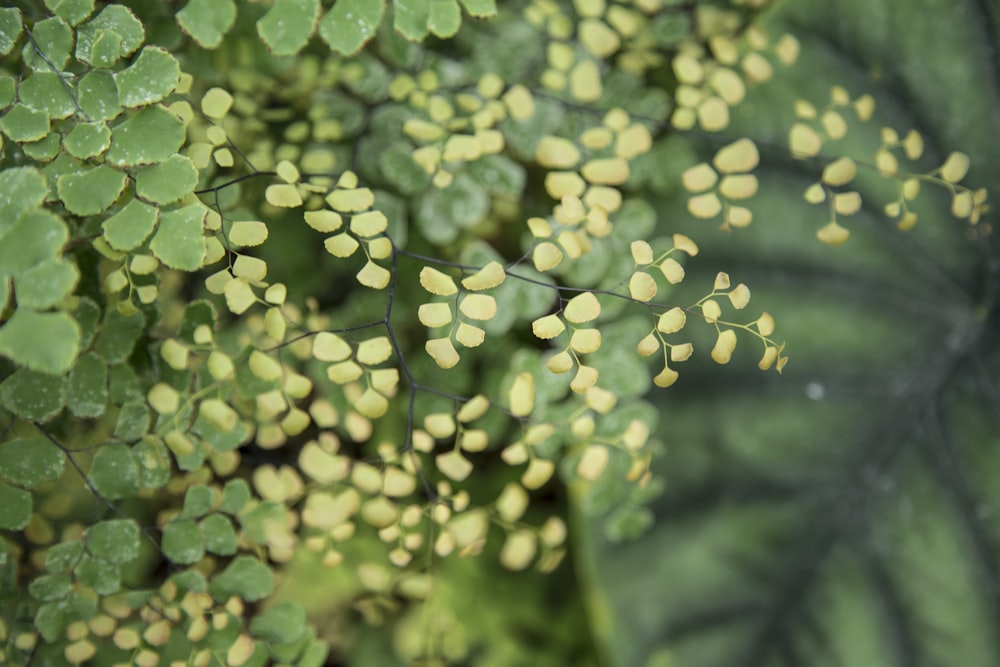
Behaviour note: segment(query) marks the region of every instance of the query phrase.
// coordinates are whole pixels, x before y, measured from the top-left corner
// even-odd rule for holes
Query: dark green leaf
[[[66,542],[62,542],[49,548],[46,555],[45,566],[48,571],[54,573],[67,571],[73,568],[79,560],[83,552],[83,545],[81,541],[76,540]]]
[[[140,530],[135,521],[128,519],[113,519],[99,522],[86,530],[86,545],[89,552],[93,555],[113,563],[122,564],[128,563],[138,556],[140,544]]]
[[[268,11],[257,23],[257,32],[273,54],[281,56],[296,54],[305,46],[315,29],[320,10],[319,0],[276,0]]]
[[[433,188],[422,196],[416,215],[417,226],[427,239],[433,243],[440,244],[448,243],[458,236],[459,228],[472,226],[482,221],[488,212],[490,203],[489,196],[483,188],[463,173],[456,176],[448,187],[439,189]]]
[[[75,263],[71,260],[63,258],[46,260],[25,271],[14,281],[19,306],[39,310],[47,309],[59,304],[72,293],[79,279],[79,272]]]
[[[122,363],[109,365],[109,397],[112,403],[117,405],[136,400],[142,401],[146,398],[134,369],[129,365]]]
[[[34,109],[22,104],[15,104],[0,120],[0,130],[11,140],[17,142],[32,142],[40,140],[48,134],[50,126],[49,116],[46,112]]]
[[[0,55],[7,55],[13,48],[21,34],[23,28],[20,10],[12,7],[0,8]]]
[[[48,601],[60,599],[69,594],[72,582],[69,573],[57,573],[38,577],[29,584],[29,591],[34,598],[40,601]]]
[[[237,536],[232,524],[228,518],[221,514],[212,514],[201,521],[199,525],[202,533],[205,537],[206,548],[209,552],[219,555],[226,556],[234,554],[238,548]]]
[[[163,162],[146,168],[140,169],[136,175],[136,191],[138,196],[145,200],[155,204],[163,205],[170,204],[184,197],[193,191],[198,182],[198,171],[187,157],[175,154]]]
[[[0,530],[20,531],[28,525],[33,507],[31,494],[21,489],[16,488],[0,481]]]
[[[107,160],[118,167],[129,167],[155,163],[164,161],[177,152],[185,138],[185,129],[181,120],[162,106],[154,105],[140,110],[116,127],[112,128],[112,145],[106,154]]]
[[[39,607],[34,618],[34,624],[45,641],[51,643],[63,638],[66,628],[72,623],[79,621],[88,621],[96,612],[96,600],[73,591],[68,597],[58,601],[48,602]]]
[[[19,309],[0,329],[0,354],[5,356],[30,369],[52,374],[61,374],[67,371],[78,353],[80,333],[78,326],[71,316],[63,312],[49,313],[38,313],[25,309]]]
[[[150,243],[150,249],[156,257],[168,267],[188,271],[194,271],[201,267],[206,251],[203,223],[207,210],[202,204],[192,204],[179,209],[162,213],[158,228]]]
[[[390,148],[379,153],[378,164],[382,174],[396,190],[405,195],[411,195],[426,190],[431,182],[431,176],[419,165],[412,159],[412,149],[400,144],[393,144]]]
[[[472,179],[492,194],[517,199],[522,196],[526,179],[524,167],[504,155],[487,155],[467,165],[465,171]]]
[[[10,482],[29,489],[34,489],[43,482],[57,480],[62,474],[64,463],[64,453],[46,437],[32,437],[30,438],[20,438],[0,443],[0,476]]]
[[[158,102],[171,93],[177,84],[180,74],[179,64],[173,56],[159,47],[145,46],[137,58],[127,69],[116,72],[113,76],[119,92],[119,102],[126,107],[135,107],[144,106]]]
[[[121,565],[101,558],[95,558],[87,553],[81,560],[74,573],[80,583],[91,588],[100,595],[110,595],[119,591],[121,587]]]
[[[140,483],[145,488],[159,488],[163,486],[169,481],[172,471],[172,462],[169,451],[161,439],[147,435],[132,447],[132,453],[138,466]]]
[[[218,601],[224,601],[235,595],[244,600],[252,602],[263,598],[270,594],[273,588],[273,574],[268,566],[255,558],[247,555],[239,555],[219,574],[213,577],[209,585],[209,589],[213,597]]]
[[[203,325],[208,326],[214,333],[217,328],[217,315],[214,306],[208,300],[196,300],[186,305],[184,311],[178,333],[178,338],[190,344],[195,344],[194,335],[198,327]]]
[[[212,49],[218,46],[235,21],[237,13],[236,6],[233,0],[190,0],[176,16],[179,25],[188,34],[202,47]]]
[[[141,245],[152,232],[155,226],[159,213],[158,209],[137,199],[133,199],[119,211],[104,221],[102,225],[104,236],[110,246],[118,250],[125,251],[131,250]]]
[[[18,97],[21,102],[30,108],[47,113],[51,119],[62,119],[67,117],[75,111],[75,106],[72,95],[73,91],[70,83],[62,79],[58,74],[48,71],[41,71],[33,74],[22,81],[18,89]]]
[[[14,78],[8,75],[0,75],[0,111],[11,105],[15,101],[16,85]]]
[[[180,591],[203,592],[207,590],[207,582],[204,575],[199,571],[195,569],[189,569],[172,576],[170,580],[177,586]]]
[[[344,55],[353,55],[368,41],[374,36],[382,19],[385,8],[385,0],[338,0],[319,22],[319,34],[332,49]]]
[[[243,479],[234,479],[226,482],[223,488],[222,497],[219,509],[220,511],[235,515],[241,511],[251,497],[251,493],[248,485]]]
[[[79,357],[68,378],[67,387],[67,406],[76,416],[91,418],[97,417],[103,414],[108,397],[108,374],[106,362],[95,353],[87,353]]]
[[[205,555],[205,539],[196,522],[185,519],[176,519],[171,521],[164,526],[161,547],[165,556],[175,563],[182,564],[189,564],[197,562]]]
[[[129,449],[126,445],[118,443],[109,443],[102,446],[94,457],[88,476],[98,493],[110,500],[133,496],[138,492],[139,484],[139,469]],[[98,554],[105,558],[104,554]]]
[[[87,347],[93,339],[96,333],[97,327],[100,317],[100,308],[95,304],[93,300],[87,297],[81,297],[77,307],[74,311],[73,315],[77,322],[81,330],[81,347]]]
[[[122,314],[115,309],[109,309],[95,345],[95,350],[110,364],[116,364],[124,361],[131,355],[134,345],[142,333],[145,323],[143,315],[139,312],[127,316]]]
[[[44,422],[59,414],[65,404],[65,381],[63,377],[22,368],[17,370],[0,384],[0,400],[6,409],[14,414],[31,421]]]
[[[78,215],[92,215],[103,212],[115,202],[124,189],[127,179],[124,172],[103,165],[99,165],[83,172],[66,174],[57,179],[57,189],[59,196],[69,210]]]
[[[255,637],[274,644],[286,644],[297,641],[306,634],[308,627],[305,608],[295,602],[286,600],[277,603],[264,612],[254,617],[250,624],[250,632]]]

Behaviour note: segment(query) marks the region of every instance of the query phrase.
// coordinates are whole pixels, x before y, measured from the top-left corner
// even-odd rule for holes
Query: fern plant
[[[768,224],[744,205],[758,194],[759,138],[723,134],[747,93],[797,61],[797,38],[760,27],[761,2],[693,3],[530,0],[500,7],[490,0],[189,1],[177,12],[166,2],[44,1],[7,3],[0,10],[0,168],[0,526],[3,531],[0,637],[10,664],[317,664],[365,643],[320,620],[350,604],[370,623],[392,623],[398,660],[438,664],[490,650],[492,664],[523,664],[523,652],[497,652],[491,636],[469,630],[456,589],[484,579],[460,562],[552,573],[568,553],[565,507],[545,496],[565,486],[613,540],[637,537],[651,525],[649,501],[661,491],[650,464],[659,450],[656,408],[645,396],[678,383],[680,365],[700,356],[723,366],[754,348],[750,367],[781,372],[788,360],[770,312],[749,312],[750,288],[723,265],[692,285],[692,259],[715,229],[687,230],[655,209],[659,194],[671,193],[694,219],[714,219],[733,237]],[[875,101],[835,86],[828,101],[798,100],[786,129],[788,157],[818,171],[804,198],[829,207],[815,233],[825,244],[845,243],[863,190],[890,195],[884,212],[906,230],[919,219],[922,189],[948,193],[953,215],[977,225],[987,210],[985,191],[961,184],[970,160],[958,151],[924,172],[898,166],[922,157],[922,135],[882,128],[873,157],[835,142],[865,133]],[[302,589],[329,577],[336,603]],[[552,653],[554,665],[581,646],[569,639]],[[707,150],[702,162],[687,141]]]

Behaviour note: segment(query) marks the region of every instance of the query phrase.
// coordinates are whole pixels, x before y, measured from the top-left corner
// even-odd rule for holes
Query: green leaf
[[[116,72],[113,76],[119,92],[119,102],[126,107],[139,107],[159,102],[173,91],[179,81],[180,67],[176,59],[161,47],[145,46],[137,58],[128,68]]]
[[[187,592],[187,591],[199,593],[207,591],[207,583],[203,574],[196,569],[192,568],[176,574],[170,577],[169,581],[171,581],[178,587],[181,592]]]
[[[95,31],[90,50],[86,57],[92,67],[96,68],[109,69],[115,66],[121,55],[123,40],[119,34],[110,30],[100,29]]]
[[[138,465],[140,483],[145,488],[159,488],[163,486],[169,481],[172,471],[172,462],[169,451],[161,439],[147,435],[132,447],[132,453]]]
[[[14,78],[8,75],[0,75],[0,111],[9,106],[14,102],[16,95],[16,83]]]
[[[47,260],[24,272],[14,281],[19,306],[39,310],[50,308],[57,305],[72,293],[79,279],[79,272],[75,263],[64,258]]]
[[[431,183],[431,176],[419,165],[412,159],[412,149],[400,144],[393,144],[386,150],[380,152],[378,156],[378,165],[381,173],[401,194],[412,195],[427,189]]]
[[[129,167],[163,162],[176,153],[184,141],[186,132],[182,121],[162,106],[154,105],[142,109],[117,126],[112,129],[112,145],[106,154],[107,161],[119,167]]]
[[[416,225],[428,240],[436,244],[448,244],[457,237],[460,228],[473,226],[483,220],[488,213],[490,204],[489,196],[483,188],[463,172],[456,176],[448,187],[430,190],[421,197],[416,216]]]
[[[226,482],[223,488],[219,510],[234,515],[239,513],[250,499],[251,495],[250,489],[247,483],[241,479],[234,479]]]
[[[98,492],[107,499],[112,500],[134,496],[139,490],[139,471],[135,460],[127,446],[119,443],[109,443],[102,446],[94,457],[88,475],[89,480]],[[100,553],[101,557],[107,557]]]
[[[110,595],[119,591],[121,587],[121,565],[86,554],[82,558],[74,573],[80,583],[91,588],[100,595]]]
[[[132,250],[141,245],[152,232],[156,224],[159,213],[158,209],[137,199],[133,199],[120,210],[102,223],[104,237],[112,248],[122,251]]]
[[[101,313],[100,309],[93,300],[87,297],[81,297],[77,307],[74,311],[73,315],[79,325],[81,332],[81,347],[88,347],[96,332]]]
[[[21,216],[7,233],[0,237],[0,272],[14,277],[46,260],[56,257],[67,240],[69,235],[66,225],[59,217],[45,210],[28,211]]]
[[[121,564],[129,563],[139,555],[140,543],[140,530],[138,524],[130,519],[112,519],[99,522],[87,529],[85,535],[87,550],[95,556],[112,563]]]
[[[458,31],[461,26],[461,11],[457,0],[430,0],[428,19],[428,27],[435,36],[446,38],[453,37]]]
[[[106,124],[100,121],[91,123],[77,123],[66,135],[63,141],[63,145],[69,154],[81,160],[96,157],[102,154],[111,146],[111,133]]]
[[[504,155],[487,155],[466,165],[465,171],[473,181],[482,186],[491,194],[519,200],[524,190],[526,178],[524,167]]]
[[[205,238],[203,234],[203,223],[207,210],[201,203],[189,205],[169,212],[162,213],[158,228],[150,243],[150,249],[157,258],[167,266],[178,270],[195,271],[201,267],[206,251]]]
[[[106,362],[98,355],[92,352],[80,356],[69,375],[67,385],[67,406],[77,417],[94,418],[103,414],[108,397],[108,374]]]
[[[48,134],[50,118],[46,112],[33,109],[23,104],[15,104],[0,120],[0,130],[11,140],[17,142],[31,142],[40,140]]]
[[[268,11],[257,23],[257,33],[274,55],[283,56],[296,54],[307,44],[315,29],[320,10],[319,0],[276,0]]]
[[[374,36],[382,20],[385,9],[385,0],[337,0],[319,23],[319,34],[333,50],[347,56],[354,55]]]
[[[57,191],[60,198],[71,212],[81,216],[98,214],[110,207],[124,190],[127,178],[124,172],[103,165],[99,165],[82,172],[64,174],[57,179]]]
[[[72,582],[71,576],[67,573],[58,573],[38,577],[30,583],[28,589],[30,593],[36,600],[43,601],[49,601],[63,598],[71,592]]]
[[[127,7],[119,5],[108,5],[96,16],[79,27],[77,33],[76,58],[82,62],[99,66],[108,67],[115,61],[96,63],[92,60],[93,53],[99,45],[97,43],[102,36],[113,34],[119,43],[114,57],[126,57],[141,47],[145,39],[145,31],[142,24]]]
[[[70,57],[73,41],[73,31],[60,17],[51,17],[35,23],[31,31],[33,39],[26,42],[22,51],[22,57],[26,65],[37,70],[49,70],[52,66],[61,71],[65,69]]]
[[[173,155],[164,162],[148,167],[139,170],[136,175],[136,191],[138,196],[145,200],[155,204],[163,205],[172,203],[184,197],[193,191],[198,182],[198,172],[191,160],[185,156],[179,155]]]
[[[236,553],[238,546],[237,535],[230,520],[224,515],[216,513],[209,516],[202,520],[199,525],[202,533],[205,537],[206,551],[223,556],[227,556]]]
[[[48,71],[43,71],[34,73],[23,80],[18,88],[18,97],[21,103],[33,109],[47,113],[51,119],[63,119],[73,114],[76,108],[71,94],[75,92],[72,87],[72,83],[64,80],[56,73]]]
[[[0,171],[0,229],[0,238],[20,217],[24,213],[41,205],[48,194],[48,186],[44,176],[36,169],[29,167],[16,167]]]
[[[119,411],[114,432],[114,436],[119,439],[125,441],[137,440],[148,432],[150,416],[148,407],[144,401],[129,401],[122,404]],[[140,471],[144,465],[140,460]]]
[[[13,48],[21,34],[23,28],[20,9],[10,7],[0,8],[0,55],[7,55]]]
[[[470,15],[479,18],[487,18],[495,16],[497,12],[496,0],[460,0],[461,4]]]
[[[30,369],[52,374],[61,374],[67,371],[76,357],[79,347],[80,331],[78,326],[71,316],[63,312],[49,313],[38,313],[25,309],[18,309],[10,319],[0,329],[0,354]]]
[[[67,571],[73,568],[79,560],[83,552],[83,543],[79,540],[66,541],[54,545],[49,548],[46,554],[45,565],[46,570],[54,573]]]
[[[27,526],[32,512],[32,495],[26,491],[14,487],[0,481],[0,530],[20,531]]]
[[[189,303],[185,306],[178,332],[178,339],[195,345],[195,331],[202,325],[209,327],[214,332],[218,330],[217,313],[212,303],[206,300],[197,300]]]
[[[30,421],[44,422],[59,414],[65,403],[65,383],[63,377],[23,368],[15,371],[0,384],[0,402],[12,413]]]
[[[118,98],[118,91],[112,75],[106,72],[98,71],[92,71],[82,77],[78,86],[78,102],[81,108],[92,121],[107,121],[116,118],[123,110]]]
[[[145,400],[145,394],[140,386],[138,378],[134,369],[125,363],[116,363],[109,366],[109,398],[113,404],[122,404],[128,401],[137,400]]]
[[[197,562],[205,555],[205,539],[195,521],[184,519],[175,519],[164,525],[161,547],[165,556],[173,562],[180,564],[189,564]]]
[[[421,41],[428,33],[429,28],[428,24],[430,11],[429,0],[393,0],[394,12],[394,29],[410,41]]]
[[[235,22],[237,12],[235,3],[231,0],[190,0],[181,11],[176,14],[176,19],[183,30],[202,47],[210,49],[216,48]]]
[[[73,591],[69,596],[61,600],[48,602],[39,607],[34,618],[34,624],[45,641],[50,643],[54,643],[63,637],[68,626],[72,623],[79,621],[88,621],[96,612],[96,600]]]
[[[56,132],[52,132],[41,139],[37,141],[21,144],[21,148],[26,155],[37,162],[48,162],[59,156],[61,147],[61,135]]]
[[[299,603],[288,600],[284,600],[275,604],[265,611],[255,616],[250,622],[250,631],[253,636],[267,642],[275,644],[287,644],[297,641],[306,635],[309,627],[305,610]]]
[[[33,437],[31,438],[20,438],[0,443],[0,476],[13,483],[32,490],[44,482],[57,480],[62,475],[65,457],[62,451],[46,437]]]
[[[214,504],[214,493],[211,488],[205,485],[196,485],[189,488],[186,492],[182,510],[180,516],[182,518],[189,519],[202,517],[212,511]]]
[[[107,312],[104,322],[96,341],[94,349],[110,364],[117,364],[125,361],[130,355],[145,326],[145,319],[140,311],[127,316],[120,313],[117,309],[111,308]]]
[[[217,601],[222,602],[235,595],[246,601],[257,601],[269,595],[274,587],[273,574],[268,566],[255,558],[247,555],[240,555],[235,557],[221,573],[213,577],[209,585],[210,592]]]
[[[74,26],[90,16],[94,9],[94,0],[45,0],[45,6],[51,11],[66,21],[69,25]]]

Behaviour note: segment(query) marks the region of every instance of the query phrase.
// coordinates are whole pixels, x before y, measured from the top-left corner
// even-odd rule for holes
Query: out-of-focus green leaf
[[[180,515],[183,518],[198,518],[207,514],[213,509],[214,501],[214,493],[211,488],[205,485],[197,485],[189,488],[185,495],[182,511]]]
[[[136,440],[148,431],[150,418],[149,409],[144,401],[130,401],[123,404],[118,414],[114,435],[124,441]]]
[[[251,494],[248,484],[243,480],[239,479],[234,479],[229,481],[224,485],[219,510],[234,515],[241,511],[250,498]]]
[[[69,574],[65,573],[59,573],[42,576],[32,581],[29,587],[30,594],[36,599],[42,601],[56,600],[65,597],[71,591],[72,580]]]
[[[190,0],[176,16],[179,26],[201,46],[205,48],[213,49],[219,45],[236,20],[237,10],[234,0]]]
[[[13,531],[20,530],[27,526],[30,519],[33,504],[31,494],[26,491],[12,486],[0,480],[0,529]]]
[[[217,555],[227,556],[235,553],[238,548],[237,536],[232,524],[228,518],[221,514],[213,514],[200,521],[199,526],[205,538],[206,550]]]
[[[382,20],[385,8],[385,0],[337,0],[320,21],[318,28],[320,36],[334,50],[348,56],[355,54],[368,41],[374,36]]]
[[[65,401],[65,382],[63,377],[24,368],[15,371],[0,384],[0,401],[7,410],[28,420],[40,422],[46,421],[57,415],[63,408]]]
[[[124,498],[131,496],[138,492],[139,484],[139,471],[136,462],[127,446],[119,443],[109,443],[102,446],[95,455],[88,474],[88,478],[96,491],[109,500]],[[100,557],[106,557],[103,553]]]
[[[234,595],[251,602],[258,600],[270,594],[273,588],[273,574],[268,566],[255,558],[247,555],[240,555],[235,557],[223,571],[211,579],[209,589],[213,597],[219,601],[224,601]]]
[[[140,311],[129,315],[123,315],[116,309],[109,309],[94,346],[94,350],[99,354],[110,364],[122,363],[131,355],[136,342],[139,338],[145,325],[145,320]]]
[[[162,548],[165,556],[175,563],[182,564],[190,564],[199,561],[205,553],[205,539],[200,530],[198,524],[193,521],[185,519],[176,519],[164,525],[162,541]]]
[[[96,558],[86,553],[82,558],[74,573],[80,583],[91,588],[100,595],[110,595],[119,591],[121,587],[121,566],[117,563],[109,561],[103,558]]]
[[[903,665],[945,662],[988,665],[1000,661],[995,547],[1000,538],[996,522],[978,509],[997,503],[997,408],[992,379],[1000,368],[993,331],[995,293],[979,288],[997,244],[968,241],[967,224],[950,215],[947,198],[926,190],[913,206],[923,208],[917,227],[904,234],[882,217],[880,179],[861,168],[856,184],[866,208],[841,222],[852,231],[848,243],[833,251],[814,239],[827,211],[805,204],[801,193],[818,177],[811,167],[762,150],[761,191],[753,201],[754,223],[727,240],[700,225],[677,225],[685,217],[683,197],[664,200],[657,217],[696,240],[702,250],[671,301],[694,302],[721,261],[754,291],[746,320],[765,309],[774,315],[791,360],[781,377],[752,370],[764,348],[751,338],[741,339],[730,366],[716,367],[697,355],[711,348],[715,332],[684,328],[697,352],[681,366],[678,384],[658,395],[666,455],[655,467],[664,480],[664,493],[648,506],[656,521],[638,540],[614,543],[646,522],[640,515],[578,521],[578,556],[589,587],[590,612],[611,664],[709,666]],[[843,85],[853,97],[869,91],[877,99],[876,117],[860,128],[850,112],[847,138],[824,146],[824,153],[872,160],[881,126],[920,131],[927,143],[928,169],[954,149],[970,154],[972,188],[1000,178],[1000,147],[980,138],[999,129],[995,22],[981,21],[976,2],[905,4],[882,0],[876,3],[780,3],[766,26],[771,35],[792,31],[803,47],[798,63],[752,91],[746,104],[735,108],[729,133],[750,136],[761,146],[784,145],[798,97],[825,105],[832,85]],[[575,489],[580,507],[590,503],[590,490]],[[945,24],[954,41],[934,39]],[[905,65],[918,57],[927,66],[915,71]]]
[[[77,324],[70,315],[62,312],[50,313],[39,313],[22,308],[17,310],[14,314],[0,329],[0,354],[5,356],[30,369],[52,374],[60,374],[67,371],[76,357],[79,349],[80,332]]]
[[[64,572],[72,569],[79,560],[83,552],[83,545],[81,541],[77,540],[71,540],[54,545],[47,550],[45,562],[45,568],[50,572]]]
[[[0,476],[8,481],[29,489],[35,488],[44,481],[56,480],[61,476],[64,464],[64,453],[46,437],[32,437],[30,438],[19,438],[0,443]]]
[[[252,619],[250,626],[250,631],[254,636],[270,643],[279,644],[285,644],[297,641],[304,636],[308,628],[306,621],[306,611],[300,604],[290,601],[281,601]]]
[[[307,44],[315,29],[320,11],[320,0],[276,0],[268,11],[257,23],[257,32],[273,54],[281,56],[293,55],[297,53]]]

